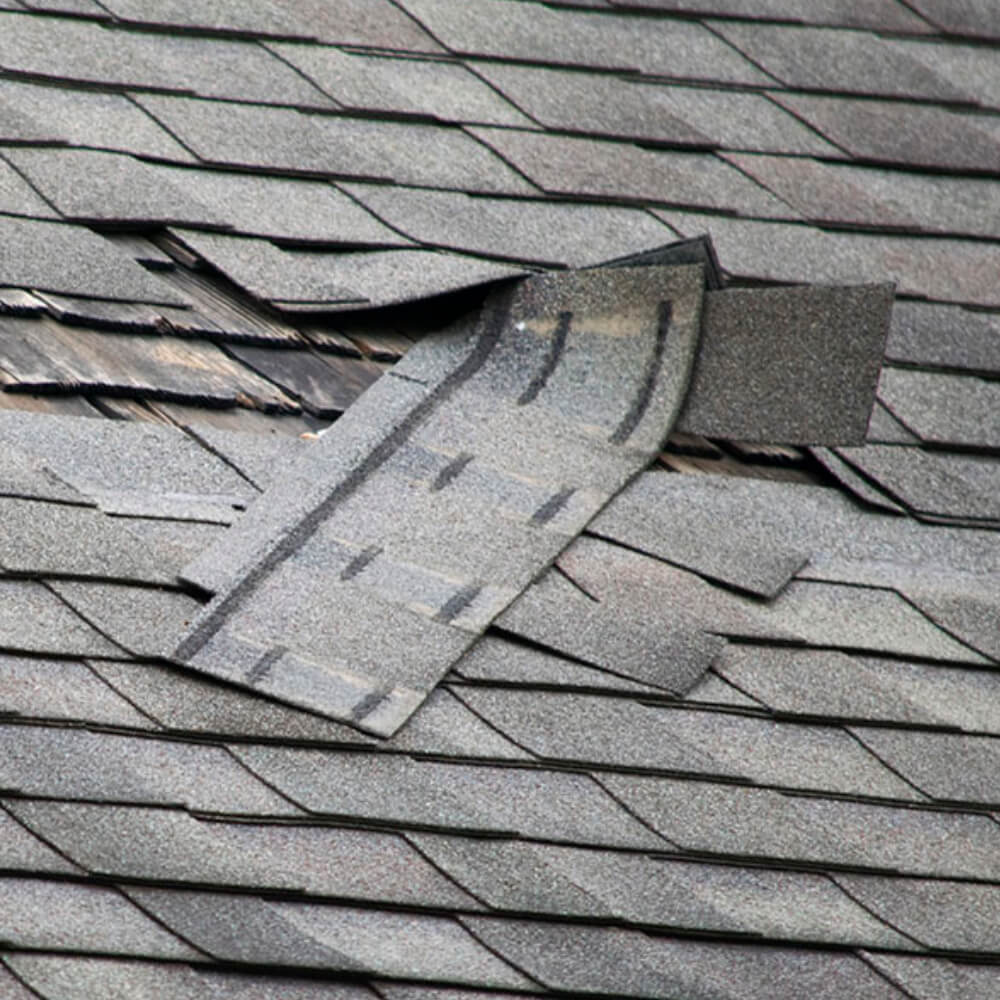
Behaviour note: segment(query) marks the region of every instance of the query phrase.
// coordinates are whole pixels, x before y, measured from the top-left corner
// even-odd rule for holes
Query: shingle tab
[[[929,367],[953,368],[986,373],[1000,372],[1000,332],[991,316],[956,307],[917,302],[899,302],[894,307],[886,354],[888,360]]]

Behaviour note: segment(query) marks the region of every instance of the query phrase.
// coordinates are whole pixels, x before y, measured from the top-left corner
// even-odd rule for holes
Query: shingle
[[[29,990],[23,981],[23,977],[16,978],[11,971],[0,962],[0,995],[6,1000],[36,1000],[38,994]],[[13,4],[15,0],[4,0],[9,5]]]
[[[178,591],[145,587],[126,587],[114,584],[90,582],[54,581],[49,586],[84,618],[119,645],[139,657],[154,658],[164,655],[172,649],[200,609],[198,602]]]
[[[951,578],[933,579],[916,577],[911,584],[902,585],[903,592],[929,617],[961,640],[995,661],[1000,660],[1000,646],[996,626],[1000,602],[995,581],[987,577],[976,577],[957,574]]]
[[[0,280],[3,284],[63,293],[87,295],[102,298],[183,306],[184,302],[168,286],[99,236],[81,226],[5,216],[0,218],[0,239],[5,247],[18,246],[17,255],[6,251],[0,261]]]
[[[995,878],[1000,868],[996,854],[1000,830],[989,817],[968,813],[915,809],[790,794],[733,785],[683,782],[662,778],[602,774],[599,781],[646,822],[686,850],[729,857],[779,858],[794,862],[883,869],[943,877]]]
[[[374,1000],[375,995],[364,986],[329,982],[311,982],[307,979],[286,977],[268,972],[256,974],[244,972],[209,970],[175,962],[159,962],[17,953],[4,956],[5,960],[21,979],[48,1000],[86,1000],[100,994],[137,1000],[199,1000],[209,995],[215,1000]],[[17,994],[10,1000],[22,1000]]]
[[[794,218],[794,211],[782,202],[712,154],[653,150],[629,144],[521,130],[471,127],[467,130],[489,145],[549,194],[620,200],[636,200],[665,204],[683,204],[765,217]]]
[[[0,937],[15,948],[93,952],[184,960],[198,959],[199,954],[142,912],[113,888],[32,879],[7,877],[0,880]]]
[[[0,661],[0,714],[40,719],[86,722],[121,727],[148,727],[150,721],[109,687],[84,664],[70,660],[52,660],[2,655]]]
[[[91,506],[92,502],[55,474],[41,460],[8,443],[4,449],[4,462],[0,474],[0,496],[36,500],[46,500],[70,505]]]
[[[2,39],[0,43],[0,65],[15,72],[41,77],[97,83],[191,91],[202,95],[285,104],[309,104],[330,108],[334,104],[306,80],[259,45],[250,43],[105,29],[99,22],[7,15],[2,18]]]
[[[654,937],[618,929],[468,916],[462,921],[494,949],[552,989],[610,993],[617,996],[638,997],[688,996],[707,997],[725,996],[743,1000],[763,995],[789,1000],[806,995],[828,1000],[851,994],[889,1000],[902,1000],[903,995],[854,956],[837,956],[815,952],[743,944],[698,942],[683,938]]]
[[[121,656],[121,651],[76,615],[48,589],[36,582],[0,579],[0,647],[10,651],[78,656]]]
[[[91,665],[97,674],[144,712],[156,719],[162,728],[177,732],[214,734],[223,737],[308,740],[345,744],[363,744],[371,741],[354,729],[228,686],[162,665],[122,663],[96,659]]]
[[[383,975],[401,978],[518,989],[534,986],[529,980],[485,947],[457,921],[438,917],[341,907],[278,903],[274,909],[311,938],[343,950],[358,963]]]
[[[417,760],[395,755],[336,754],[263,747],[235,747],[232,751],[254,771],[314,812],[436,828],[476,830],[487,833],[516,832],[525,837],[656,849],[663,847],[661,840],[627,814],[586,776],[544,770],[467,765]]]
[[[4,746],[0,786],[27,794],[52,797],[168,804],[183,803],[205,811],[227,811],[253,814],[296,815],[299,811],[258,781],[220,747],[38,726],[8,725],[0,727],[0,745]]]
[[[893,500],[890,496],[837,454],[835,450],[823,448],[810,448],[810,453],[839,486],[843,488],[859,503],[878,511],[900,514],[907,514],[906,508]]]
[[[725,81],[730,83],[767,84],[770,79],[698,23],[664,19],[632,18],[602,13],[546,9],[541,4],[527,3],[513,8],[499,0],[475,0],[458,8],[442,0],[405,0],[404,7],[449,48],[456,52],[554,64],[580,65],[605,69],[637,69],[647,73],[672,77]]]
[[[207,425],[199,425],[194,431],[196,439],[214,453],[220,456],[263,492],[280,478],[284,466],[295,459],[310,443],[300,438],[278,433],[266,434],[235,430],[227,430]]]
[[[988,448],[1000,448],[1000,423],[995,415],[1000,404],[1000,384],[974,377],[887,367],[883,370],[879,384],[879,396],[893,414],[927,443]]]
[[[129,898],[158,921],[217,960],[228,962],[296,966],[343,972],[359,972],[362,967],[342,953],[301,932],[280,914],[280,908],[258,897],[213,894],[201,892],[132,887],[125,890]]]
[[[635,252],[658,247],[671,240],[671,230],[647,213],[625,207],[474,197],[462,193],[382,186],[350,184],[343,187],[392,227],[421,242],[450,249],[538,264],[562,264],[573,267],[590,266]]]
[[[0,807],[0,869],[8,871],[14,870],[39,874],[45,873],[58,874],[77,874],[81,869],[59,854],[22,824],[18,822],[4,809]],[[1,987],[0,996],[6,996]]]
[[[404,59],[348,52],[331,46],[272,43],[269,47],[293,65],[344,106],[354,109],[431,117],[446,121],[495,125],[531,127],[531,121],[461,64],[440,60]]]
[[[992,171],[1000,155],[1000,145],[990,131],[991,125],[972,114],[964,115],[943,108],[910,103],[801,95],[773,94],[774,99],[784,107],[805,120],[827,138],[860,159],[906,166]]]
[[[922,513],[948,516],[953,518],[1000,519],[1000,505],[997,501],[997,485],[1000,468],[994,460],[976,456],[930,451],[905,446],[869,445],[861,449],[849,448],[841,449],[844,458],[914,510]]]
[[[1000,333],[990,315],[950,306],[902,301],[895,304],[886,352],[886,359],[928,367],[943,367],[993,373],[1000,372]]]
[[[963,1000],[967,997],[989,995],[1000,983],[996,965],[973,965],[965,963],[954,963],[945,959],[919,957],[877,952],[862,952],[863,957],[891,981],[900,985],[916,1000]]]
[[[43,197],[30,186],[26,180],[5,161],[0,160],[0,213],[22,215],[38,218],[58,218],[59,214]]]
[[[615,7],[655,10],[693,12],[708,14],[733,15],[750,19],[777,20],[919,33],[931,31],[928,24],[897,0],[887,0],[874,7],[870,4],[856,0],[755,0],[610,0]]]
[[[621,620],[620,609],[592,601],[559,574],[549,572],[524,592],[497,620],[497,625],[502,629],[617,674],[676,693],[684,693],[701,677],[723,644],[691,627],[679,627],[676,622],[665,623],[662,619],[655,625],[645,620],[649,605],[643,605],[643,614],[633,613],[627,623]]]
[[[841,874],[834,877],[852,896],[873,912],[929,948],[969,952],[995,952],[1000,950],[997,928],[1000,915],[1000,892],[996,886],[956,882]]]
[[[385,245],[408,245],[406,238],[390,230],[352,200],[325,182],[230,172],[160,167],[157,175],[196,202],[207,207],[213,217],[221,218],[238,233],[297,241],[314,241],[334,244],[374,246]]]
[[[674,478],[664,473],[650,472],[638,477],[601,512],[588,527],[589,531],[676,564],[727,585],[765,597],[774,597],[807,561],[809,552],[784,542],[762,525],[729,521],[717,522],[706,518],[690,492],[677,488]]]
[[[628,692],[657,692],[655,687],[637,682],[610,672],[527,645],[513,642],[495,635],[486,634],[454,665],[454,670],[463,677],[475,680],[513,682],[518,684],[601,689]]]
[[[216,225],[227,221],[207,208],[187,198],[156,169],[131,156],[89,150],[27,147],[7,150],[4,155],[66,217],[83,221],[114,221],[139,223],[156,221]]]
[[[934,798],[941,800],[994,804],[1000,802],[1000,790],[997,785],[997,765],[999,752],[993,738],[949,733],[918,732],[870,727],[852,729],[856,737],[915,785]]]
[[[954,86],[918,60],[872,33],[856,31],[832,31],[828,29],[722,21],[711,22],[711,27],[757,65],[793,89],[856,93],[866,96],[907,97],[943,103],[969,101],[968,93]]]
[[[706,436],[789,443],[860,443],[864,441],[890,317],[893,289],[887,285],[837,289],[739,289],[706,293],[703,321],[705,336],[693,373],[686,404],[676,428]]]
[[[933,23],[952,33],[990,39],[1000,38],[1000,12],[987,0],[963,0],[956,4],[946,0],[914,0],[913,5],[917,11]]]
[[[938,39],[925,44],[913,40],[895,39],[890,42],[891,46],[924,64],[932,71],[972,97],[975,102],[985,107],[1000,108],[1000,75],[989,47],[974,45],[964,45],[953,42],[942,44]]]
[[[113,150],[183,162],[191,161],[191,154],[165,130],[122,95],[81,89],[37,85],[5,79],[0,84],[0,131],[7,139],[65,141],[74,145]]]

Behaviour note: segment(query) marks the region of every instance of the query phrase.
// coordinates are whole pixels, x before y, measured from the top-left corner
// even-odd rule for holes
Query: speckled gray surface
[[[0,557],[0,994],[7,1000],[202,1000],[481,1000],[552,996],[963,1000],[996,994],[997,780],[1000,534],[993,390],[1000,367],[997,18],[987,2],[836,0],[300,0],[296,1],[0,0],[0,440],[6,559]],[[739,303],[748,349],[692,401],[739,420],[670,438],[621,405],[645,359],[612,335],[582,351],[553,311],[545,339],[522,331],[403,446],[377,470],[363,468],[472,354],[486,283],[611,260],[639,265],[705,264],[704,285]],[[210,651],[211,676],[165,658],[173,632],[353,474],[365,481],[285,575]],[[358,675],[422,679],[431,693],[390,738],[276,700],[266,678],[298,676],[281,694],[356,703]],[[879,344],[837,354],[877,324],[865,292],[831,337],[801,337],[799,299],[837,300],[842,291],[761,287],[791,282],[897,286],[880,401],[871,409]],[[600,277],[613,327],[629,310],[628,279]],[[850,433],[841,451],[791,446],[824,432]],[[275,622],[302,645],[292,654],[266,639]],[[662,367],[688,385],[684,354],[666,352]],[[656,466],[590,523],[649,457]],[[346,673],[315,673],[336,648]],[[423,694],[381,715],[399,724]],[[490,610],[524,592],[494,627]],[[739,393],[770,385],[760,407]]]

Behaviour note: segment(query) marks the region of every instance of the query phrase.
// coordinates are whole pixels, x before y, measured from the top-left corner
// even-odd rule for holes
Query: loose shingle
[[[780,858],[789,861],[896,871],[942,877],[995,879],[1000,867],[996,851],[1000,841],[1000,828],[985,815],[952,811],[936,811],[797,795],[735,785],[682,782],[670,779],[603,773],[598,780],[642,819],[686,850],[726,857]]]
[[[472,0],[457,7],[442,0],[407,0],[401,5],[454,52],[552,64],[578,65],[606,69],[637,69],[655,75],[750,84],[768,84],[769,78],[697,22],[664,19],[631,18],[595,12],[563,11],[528,2],[513,8],[499,0]]]
[[[299,811],[258,781],[220,747],[38,726],[0,725],[0,745],[4,750],[0,762],[0,786],[26,794],[50,797],[166,804],[183,803],[200,810],[290,816]]]
[[[6,216],[0,218],[0,243],[6,248],[0,259],[0,282],[6,285],[119,300],[185,306],[184,302],[165,284],[107,241],[82,226]],[[17,246],[17,254],[8,249]]]
[[[910,103],[803,95],[774,94],[774,100],[810,124],[826,137],[859,159],[905,166],[987,171],[993,170],[1000,156],[1000,145],[991,131],[992,126],[975,115],[959,113],[940,107]]]
[[[721,436],[745,440],[811,444],[864,442],[888,326],[894,290],[888,284],[847,289],[733,290],[707,293],[705,302],[703,346],[695,366],[685,408],[676,429],[711,437]]]
[[[661,246],[673,238],[670,230],[646,212],[623,207],[490,198],[443,191],[354,184],[343,187],[388,224],[420,242],[454,250],[496,256],[534,264],[561,264],[573,267],[592,266],[614,258]]]
[[[0,878],[0,938],[17,949],[61,950],[184,960],[198,959],[200,954],[147,916],[114,889],[110,888],[23,878]]]
[[[457,63],[440,60],[403,59],[349,52],[330,46],[272,43],[269,47],[297,68],[341,104],[352,109],[424,116],[447,121],[507,126],[531,127],[531,121],[465,67]]]
[[[969,101],[969,94],[938,75],[918,60],[869,32],[835,31],[819,28],[756,24],[751,22],[711,22],[712,27],[757,65],[794,89],[855,93],[867,96],[906,97],[946,103]]]
[[[681,204],[763,217],[795,218],[795,211],[720,159],[708,153],[672,152],[642,148],[636,145],[533,131],[473,127],[467,130],[487,144],[549,194],[618,200],[635,200],[665,204]]]
[[[664,847],[661,839],[639,824],[587,776],[545,770],[483,766],[418,760],[396,755],[337,754],[266,747],[234,747],[232,751],[254,771],[315,813],[371,819],[439,829],[464,830],[584,843],[658,849]]]

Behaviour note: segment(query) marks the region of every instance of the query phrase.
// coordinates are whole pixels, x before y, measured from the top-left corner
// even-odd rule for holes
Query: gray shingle
[[[60,855],[2,808],[0,808],[0,868],[7,871],[16,870],[40,874],[44,873],[59,874],[77,874],[80,870],[71,862]],[[6,996],[0,987],[0,996]]]
[[[172,649],[200,609],[198,602],[180,591],[143,587],[126,587],[114,584],[89,582],[54,581],[50,585],[54,591],[83,617],[119,645],[139,657],[152,658],[165,655]]]
[[[682,204],[764,217],[788,218],[797,216],[787,205],[712,154],[653,150],[629,144],[531,131],[472,126],[467,130],[486,143],[549,194],[618,200],[635,200],[665,204]]]
[[[861,504],[879,511],[900,514],[907,514],[906,508],[898,503],[842,458],[833,449],[819,448],[810,448],[810,453],[833,479]]]
[[[993,804],[1000,802],[1000,788],[997,777],[1000,752],[993,738],[949,733],[917,732],[869,727],[851,729],[856,737],[915,785],[931,796],[939,800]]]
[[[206,207],[188,198],[166,179],[167,175],[131,156],[89,150],[27,147],[7,150],[5,156],[66,217],[83,221],[113,221],[138,223],[159,221],[195,224],[217,225],[227,221]]]
[[[663,778],[602,774],[599,781],[645,821],[686,850],[722,856],[759,857],[838,866],[876,868],[942,877],[995,878],[1000,865],[996,851],[1000,840],[1000,827],[986,816],[969,813],[915,809],[790,794],[735,785],[682,782]]]
[[[699,631],[688,624],[684,628],[675,621],[665,622],[666,614],[654,625],[645,619],[651,605],[643,604],[641,615],[635,607],[627,622],[621,619],[621,609],[592,601],[559,574],[549,572],[524,592],[496,621],[500,628],[616,674],[675,693],[687,691],[702,675],[723,645],[720,641]]]
[[[0,83],[0,121],[4,122],[2,128],[7,137],[25,140],[39,139],[66,141],[76,145],[127,152],[189,163],[192,155],[165,130],[122,95],[85,90],[36,85],[13,80],[5,80]]]
[[[997,886],[955,882],[838,874],[835,880],[864,906],[929,948],[968,952],[995,952],[1000,950],[997,930],[1000,919],[1000,891]]]
[[[884,368],[879,383],[879,396],[893,414],[925,442],[947,445],[960,445],[984,448],[1000,448],[1000,418],[997,413],[1000,402],[1000,387],[998,383],[974,377],[896,368]]]
[[[789,86],[796,89],[855,93],[867,96],[906,97],[939,102],[961,102],[970,100],[968,92],[956,87],[902,50],[868,32],[840,31],[818,28],[720,21],[711,23],[711,27],[757,65]]]
[[[944,0],[914,0],[913,6],[931,22],[952,33],[990,39],[1000,38],[1000,12],[987,0],[962,0],[957,4]]]
[[[147,916],[115,890],[111,888],[26,878],[0,878],[0,937],[18,949],[63,950],[184,960],[198,959],[200,954]]]
[[[585,843],[658,849],[663,847],[662,840],[632,818],[586,776],[545,770],[480,766],[419,760],[393,755],[376,756],[260,747],[233,747],[233,752],[253,770],[314,812],[457,830],[463,829],[491,833],[517,833],[526,837]]]
[[[294,460],[300,452],[309,447],[310,442],[297,437],[275,433],[269,435],[236,430],[227,430],[201,424],[194,432],[198,441],[235,468],[258,488],[263,491],[280,478],[284,465]]]
[[[900,985],[916,1000],[962,1000],[970,996],[989,995],[990,990],[995,992],[1000,980],[996,966],[955,963],[939,958],[928,958],[876,952],[866,952],[862,955],[871,965],[892,981]]]
[[[26,180],[4,160],[0,160],[0,212],[7,214],[25,215],[36,218],[59,218],[58,212],[28,184]]]
[[[44,586],[36,582],[4,579],[0,581],[0,646],[8,651],[76,656],[121,656],[121,650],[95,631]]]
[[[1000,74],[988,47],[953,43],[943,44],[936,40],[923,44],[914,40],[895,39],[888,44],[929,67],[932,71],[969,95],[980,105],[994,109],[1000,107]]]
[[[154,718],[162,728],[181,733],[213,734],[222,737],[307,740],[353,745],[371,742],[354,729],[228,686],[162,665],[124,663],[96,659],[90,665],[101,678],[144,712]]]
[[[401,59],[349,52],[330,46],[272,43],[269,47],[293,65],[344,106],[354,109],[426,116],[446,121],[509,126],[531,127],[531,121],[465,67],[457,63],[440,60]]]
[[[128,86],[164,88],[208,96],[288,104],[307,104],[332,108],[333,103],[301,76],[260,46],[250,43],[117,30],[109,31],[98,22],[5,15],[0,23],[0,64],[9,70],[38,77]]]
[[[723,81],[731,83],[768,84],[769,78],[698,23],[664,19],[631,18],[595,12],[561,11],[533,3],[512,7],[497,0],[475,0],[458,8],[442,0],[406,0],[402,5],[452,51],[553,64],[572,64],[603,68],[636,69],[646,73],[674,77]]]
[[[897,0],[886,0],[877,7],[855,0],[730,0],[610,0],[615,7],[670,11],[674,10],[709,14],[732,15],[753,19],[791,21],[849,27],[894,30],[918,33],[932,30],[927,23]]]
[[[327,982],[318,983],[278,975],[209,971],[179,963],[131,961],[116,959],[19,953],[5,956],[5,960],[20,978],[48,1000],[86,1000],[101,993],[137,1000],[198,1000],[210,994],[215,1000],[363,1000],[374,1000],[375,995],[364,986]],[[18,994],[10,1000],[23,1000]]]
[[[808,550],[798,549],[776,536],[772,528],[748,522],[720,521],[707,518],[692,494],[666,473],[649,472],[638,477],[601,512],[588,527],[589,531],[676,564],[716,581],[764,597],[774,597],[809,559]]]
[[[610,206],[474,197],[462,193],[372,185],[349,184],[344,188],[391,226],[418,241],[449,249],[502,257],[535,264],[562,264],[573,267],[592,266],[624,255],[661,246],[672,239],[672,231],[650,215],[634,209]]]
[[[70,660],[52,660],[2,655],[0,664],[0,713],[28,718],[86,722],[121,727],[149,727],[149,720],[109,687],[84,664]]]
[[[455,665],[454,670],[463,677],[475,680],[514,682],[520,684],[599,689],[627,692],[657,692],[656,688],[580,662],[538,649],[533,646],[513,642],[487,633]]]
[[[950,306],[904,301],[895,304],[886,352],[887,359],[927,367],[954,368],[987,373],[1000,372],[1000,333],[990,315]]]
[[[7,1000],[34,1000],[39,994],[29,991],[28,987],[24,985],[22,977],[15,978],[14,974],[0,962],[0,994]],[[13,4],[15,0],[3,0],[9,6]]]
[[[842,456],[915,511],[947,517],[996,520],[1000,519],[1000,505],[997,500],[997,483],[1000,479],[1000,467],[991,459],[952,453],[926,451],[911,447],[887,445],[868,445],[862,449],[850,448],[840,449]]]
[[[827,138],[859,159],[915,167],[946,168],[956,170],[993,171],[1000,155],[1000,147],[988,121],[981,121],[979,116],[962,114],[939,107],[911,103],[801,95],[773,94],[773,98],[784,107],[809,123]]]
[[[186,305],[172,289],[104,239],[81,226],[56,222],[0,216],[0,239],[7,246],[18,246],[17,255],[5,254],[0,263],[0,282],[6,285],[103,298],[181,306]]]
[[[0,474],[0,496],[37,500],[47,500],[70,505],[89,506],[93,503],[59,477],[36,458],[9,443],[4,450],[5,459]]]
[[[870,996],[882,1000],[902,1000],[903,994],[854,956],[834,956],[814,952],[740,944],[697,942],[682,938],[655,937],[611,928],[522,921],[482,917],[464,917],[463,922],[494,949],[553,989],[605,992],[628,997],[696,996],[709,998],[722,996],[743,1000],[764,995],[789,1000],[806,995],[829,1000],[849,994]]]
[[[183,803],[200,810],[290,816],[299,811],[258,781],[220,747],[148,739],[41,726],[0,725],[0,744],[4,749],[0,786],[27,794],[51,797],[167,804]]]
[[[687,400],[676,429],[711,437],[728,437],[743,440],[809,444],[860,443],[864,441],[889,324],[894,289],[888,284],[846,289],[773,289],[708,292],[705,299],[703,345],[693,372]]]
[[[230,172],[161,167],[157,175],[196,202],[207,207],[213,217],[221,218],[238,233],[297,241],[312,241],[343,245],[390,246],[409,245],[406,238],[390,230],[353,201],[325,182]]]

